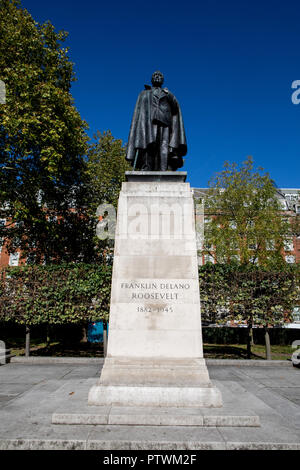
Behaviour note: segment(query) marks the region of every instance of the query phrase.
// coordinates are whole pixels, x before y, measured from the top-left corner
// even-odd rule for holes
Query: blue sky
[[[22,4],[38,22],[51,21],[55,27],[70,32],[66,43],[70,50],[70,58],[74,62],[77,80],[72,87],[75,104],[81,115],[88,123],[90,137],[97,130],[110,130],[115,137],[127,141],[133,110],[138,94],[151,79],[152,71],[159,69],[165,74],[165,85],[175,94],[181,105],[187,138],[188,148],[184,169],[188,172],[188,181],[195,187],[205,187],[212,175],[222,169],[225,160],[241,163],[249,155],[253,156],[255,165],[266,169],[279,187],[300,187],[300,106],[292,103],[292,82],[300,79],[300,1],[216,0],[199,1],[179,0],[154,2],[130,1],[64,0],[45,2],[38,0],[23,0]]]

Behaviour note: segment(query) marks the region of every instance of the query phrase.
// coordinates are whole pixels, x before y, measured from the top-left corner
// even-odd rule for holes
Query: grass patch
[[[48,344],[40,339],[36,338],[32,338],[30,342],[30,356],[37,356],[70,357],[103,357],[103,343],[92,343],[81,341],[58,341],[60,340],[52,341]],[[247,346],[242,344],[212,344],[204,343],[203,347],[204,351],[204,357],[214,359],[247,359]],[[291,346],[271,345],[272,360],[286,360],[291,359],[291,356],[294,351]],[[25,342],[24,338],[8,338],[5,342],[10,349],[12,354],[18,356],[25,356]],[[251,359],[256,359],[265,360],[265,345],[254,345],[251,349]]]
[[[225,345],[211,344],[205,343],[203,346],[205,358],[222,359],[247,359],[247,346],[239,344]],[[294,351],[291,346],[277,345],[271,346],[272,360],[286,360],[291,359],[291,356]],[[251,347],[251,359],[259,359],[264,360],[266,359],[265,346],[263,345],[255,345]]]
[[[81,341],[52,341],[48,344],[44,341],[37,339],[32,339],[30,342],[30,356],[42,356],[65,357],[103,357],[103,343],[92,343]],[[25,356],[25,343],[24,339],[18,338],[13,340],[11,339],[7,340],[7,344],[11,350],[11,354],[18,356]]]

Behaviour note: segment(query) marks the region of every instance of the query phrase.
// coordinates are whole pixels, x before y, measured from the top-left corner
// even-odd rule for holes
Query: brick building
[[[283,211],[290,220],[297,215],[300,215],[300,188],[277,188],[277,196]],[[284,254],[286,262],[291,264],[300,262],[300,236],[296,237],[291,238],[285,246],[285,252]],[[199,199],[203,198],[207,194],[208,188],[193,188],[193,191],[195,199]],[[209,255],[203,255],[199,259],[199,264],[204,264],[207,262],[214,262],[213,256]],[[204,221],[205,223],[205,216]]]
[[[293,217],[300,214],[300,189],[296,188],[282,188],[277,190],[277,196],[283,209],[288,217]],[[9,254],[6,249],[5,244],[5,240],[0,240],[0,267],[11,266],[17,266],[26,263],[26,260],[22,259],[19,251]],[[300,263],[300,236],[292,238],[286,246],[284,255],[287,263]],[[196,199],[205,197],[208,189],[206,188],[193,188],[193,192]],[[202,259],[199,259],[199,264],[203,264],[208,261],[214,262],[214,259],[209,255],[203,255]],[[5,219],[0,219],[0,224],[5,225],[9,222]]]

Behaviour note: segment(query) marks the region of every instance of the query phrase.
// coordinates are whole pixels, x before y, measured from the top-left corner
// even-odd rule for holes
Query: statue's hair
[[[164,80],[164,77],[162,73],[163,72],[157,71],[155,71],[152,75],[152,79],[151,80],[153,84],[154,81],[158,81],[154,79],[158,76],[160,76],[162,80],[162,84]]]

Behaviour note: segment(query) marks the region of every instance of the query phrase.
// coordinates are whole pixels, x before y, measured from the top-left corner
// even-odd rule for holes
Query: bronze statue
[[[140,94],[137,100],[132,121],[129,135],[126,159],[131,162],[134,170],[138,169],[146,171],[158,171],[175,170],[183,166],[183,157],[187,152],[187,147],[183,121],[179,104],[174,95],[166,88],[161,88],[164,80],[163,74],[157,70],[152,76],[152,87],[145,84],[145,89]]]

